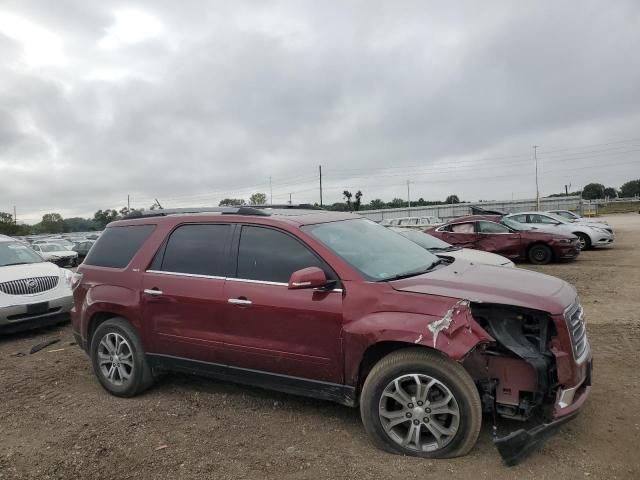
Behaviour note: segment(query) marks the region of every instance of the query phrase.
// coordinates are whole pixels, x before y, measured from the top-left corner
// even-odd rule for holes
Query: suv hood
[[[568,283],[555,277],[518,268],[507,268],[474,264],[457,258],[454,263],[426,274],[390,282],[391,287],[398,291],[443,296],[467,300],[479,303],[492,303],[519,306],[543,311],[553,314],[561,314],[576,301],[577,291]]]

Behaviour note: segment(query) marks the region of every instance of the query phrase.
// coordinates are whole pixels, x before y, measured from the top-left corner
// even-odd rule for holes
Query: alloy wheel
[[[449,388],[438,380],[427,375],[421,374],[407,374],[394,379],[386,387],[381,396],[379,404],[379,418],[384,430],[391,440],[403,447],[413,451],[433,452],[446,447],[454,438],[460,425],[460,409],[457,401]]]
[[[98,364],[101,372],[106,380],[112,384],[118,386],[126,385],[130,380],[133,374],[134,366],[133,350],[127,340],[121,334],[114,332],[109,332],[102,337],[98,346]]]

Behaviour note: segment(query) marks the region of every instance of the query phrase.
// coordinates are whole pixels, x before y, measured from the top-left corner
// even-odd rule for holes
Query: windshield
[[[516,231],[525,231],[532,230],[532,227],[530,227],[514,220],[510,218],[503,217],[501,221],[501,223],[513,230]]]
[[[437,257],[406,238],[384,227],[366,219],[355,219],[307,226],[302,229],[311,235],[361,273],[366,279],[376,281],[390,280],[400,276],[408,276],[422,273],[439,262]]]
[[[28,246],[15,242],[0,242],[0,267],[5,266],[21,264],[41,263],[44,260],[38,255]]]
[[[65,251],[65,250],[62,246],[54,244],[42,244],[38,247],[44,252],[48,252]]]
[[[439,250],[448,249],[453,246],[437,238],[425,233],[413,230],[408,231],[397,232],[423,248],[428,249],[435,249]]]

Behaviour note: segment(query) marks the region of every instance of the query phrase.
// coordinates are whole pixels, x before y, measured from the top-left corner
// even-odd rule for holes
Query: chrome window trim
[[[197,278],[211,279],[224,280],[227,278],[226,277],[220,276],[215,276],[200,274],[195,274],[176,272],[166,271],[150,270],[146,270],[145,273],[152,273],[164,275],[175,276],[181,276]]]
[[[288,283],[278,282],[265,281],[249,279],[244,279],[232,277],[211,276],[207,275],[196,274],[192,274],[176,272],[169,272],[154,270],[146,270],[145,273],[152,273],[164,275],[175,276],[183,276],[188,277],[209,279],[224,280],[229,281],[250,283],[277,286],[287,286],[288,288]],[[342,293],[344,289],[334,289],[332,290],[326,290],[327,293],[337,292],[338,293]],[[313,290],[321,291],[317,289]]]
[[[227,277],[226,280],[231,281],[249,283],[261,284],[279,286],[288,286],[288,283],[279,282],[265,281],[249,279],[245,279],[232,277]]]

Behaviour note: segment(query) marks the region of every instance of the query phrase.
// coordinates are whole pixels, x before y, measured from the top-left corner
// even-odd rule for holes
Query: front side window
[[[378,281],[392,280],[399,276],[417,275],[424,272],[439,262],[437,257],[403,236],[365,219],[354,219],[306,226],[303,229],[363,275],[367,280]]]
[[[309,267],[319,267],[324,271],[328,279],[336,279],[334,275],[319,258],[300,242],[291,236],[282,232],[268,228],[249,226],[242,226],[238,252],[237,278],[282,283],[288,283],[293,272]]]
[[[226,276],[227,272],[226,256],[230,226],[225,224],[195,224],[193,225],[183,225],[174,230],[170,236],[165,248],[160,270],[168,272],[214,276]]]
[[[6,266],[26,264],[39,263],[43,262],[43,259],[29,247],[18,242],[0,242],[0,267]]]
[[[498,234],[509,233],[509,229],[502,225],[496,223],[484,221],[478,222],[479,230],[482,233],[487,233]]]

